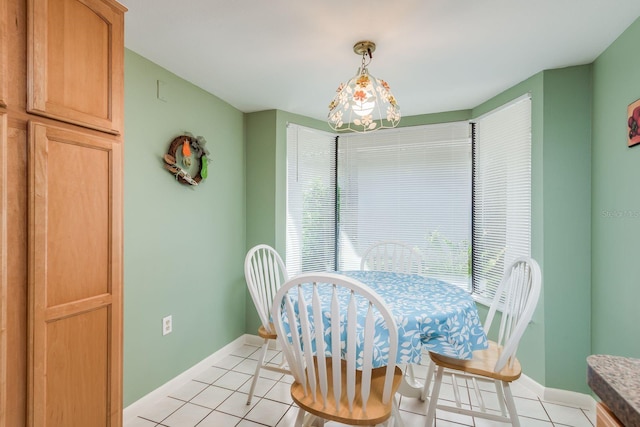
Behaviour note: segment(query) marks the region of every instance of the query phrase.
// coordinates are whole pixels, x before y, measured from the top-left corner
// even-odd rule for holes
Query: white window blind
[[[381,240],[399,240],[419,249],[426,258],[427,275],[443,279],[470,289],[469,265],[471,230],[472,159],[469,125],[465,122],[410,127],[367,134],[355,134],[341,135],[338,140],[339,242],[339,270],[359,269],[361,256],[370,245]]]
[[[480,299],[492,299],[507,266],[518,256],[530,256],[531,230],[531,104],[530,97],[526,96],[506,106],[489,113],[475,121],[473,188],[473,290]]]
[[[287,210],[286,263],[289,274],[293,275],[308,271],[335,271],[335,230],[336,224],[335,211],[336,207],[335,200],[335,136],[331,134],[293,124],[288,124],[287,131]]]

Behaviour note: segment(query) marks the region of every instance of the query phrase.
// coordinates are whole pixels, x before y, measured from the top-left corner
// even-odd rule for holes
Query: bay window
[[[290,275],[308,271],[359,270],[362,255],[369,246],[381,240],[399,240],[423,252],[427,263],[426,274],[465,288],[481,299],[491,298],[507,264],[517,256],[530,254],[531,188],[530,98],[525,97],[472,121],[399,128],[367,134],[336,135],[292,124],[287,128],[287,231],[286,262]]]

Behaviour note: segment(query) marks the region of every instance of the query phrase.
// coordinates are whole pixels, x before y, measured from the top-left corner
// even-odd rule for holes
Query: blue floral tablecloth
[[[382,297],[393,314],[398,327],[398,344],[397,363],[419,363],[425,350],[460,359],[470,359],[474,350],[487,348],[487,339],[482,326],[474,300],[467,292],[458,287],[439,280],[418,275],[373,271],[342,271],[337,273],[353,278],[367,285]],[[377,348],[375,352],[379,361],[373,365],[385,365],[388,357],[388,331],[377,327],[375,340]]]

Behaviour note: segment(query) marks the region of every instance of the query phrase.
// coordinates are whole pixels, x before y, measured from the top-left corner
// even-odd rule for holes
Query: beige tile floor
[[[255,366],[259,347],[245,344],[180,386],[145,407],[133,417],[129,416],[123,427],[276,427],[293,426],[297,410],[289,395],[289,387],[292,380],[291,376],[263,370],[251,405],[246,405],[251,379]],[[527,388],[515,381],[512,387],[522,427],[545,427],[558,426],[595,427],[595,414],[592,408],[584,409],[541,400]],[[406,427],[424,427],[426,404],[417,399],[404,397],[399,399],[400,413]],[[507,424],[438,411],[436,417],[436,427],[479,427],[502,426]],[[462,401],[467,403],[475,401],[475,397],[461,384]],[[440,398],[452,398],[453,394],[451,384],[444,384]],[[278,352],[270,350],[267,358],[277,364],[281,356]],[[416,375],[420,379],[426,377],[426,368],[417,366]],[[491,403],[496,394],[487,392],[487,407],[495,407]]]

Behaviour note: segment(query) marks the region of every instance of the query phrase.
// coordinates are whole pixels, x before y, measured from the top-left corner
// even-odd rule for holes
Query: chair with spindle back
[[[273,299],[281,285],[289,278],[283,261],[275,249],[265,244],[261,244],[252,248],[246,255],[244,267],[246,282],[256,309],[260,318],[261,322],[258,332],[263,341],[247,401],[248,406],[251,402],[261,369],[263,369],[288,374],[291,373],[281,365],[277,366],[265,363],[265,358],[270,340],[276,340],[276,334],[269,317]]]
[[[384,301],[373,291],[355,279],[331,273],[312,273],[300,275],[286,282],[277,293],[272,308],[272,317],[280,344],[295,380],[291,387],[291,396],[300,409],[295,426],[301,426],[315,417],[350,425],[390,425],[391,420],[397,420],[401,422],[394,396],[402,380],[402,372],[396,365],[398,334],[396,323]],[[379,339],[384,340],[389,349],[388,353],[380,354]],[[388,332],[388,337],[380,338],[377,334]]]
[[[518,344],[535,311],[541,290],[541,271],[536,261],[528,257],[517,258],[506,270],[505,274],[496,292],[484,325],[485,331],[488,335],[495,314],[498,309],[502,310],[497,341],[490,341],[487,349],[474,351],[472,359],[468,360],[455,359],[430,352],[431,361],[436,367],[436,376],[427,413],[426,426],[430,427],[434,423],[436,409],[498,421],[509,422],[515,427],[520,425],[513,397],[509,385],[521,376],[521,367],[516,355]],[[459,404],[453,406],[437,404],[443,376],[446,368],[447,373],[454,372],[457,377],[469,379],[473,382],[479,409],[462,408]],[[480,379],[494,384],[500,407],[500,414],[488,411],[477,383]]]
[[[362,257],[361,262],[360,269],[412,274],[423,274],[425,268],[424,261],[424,257],[419,250],[403,242],[390,240],[377,242],[366,249]]]

